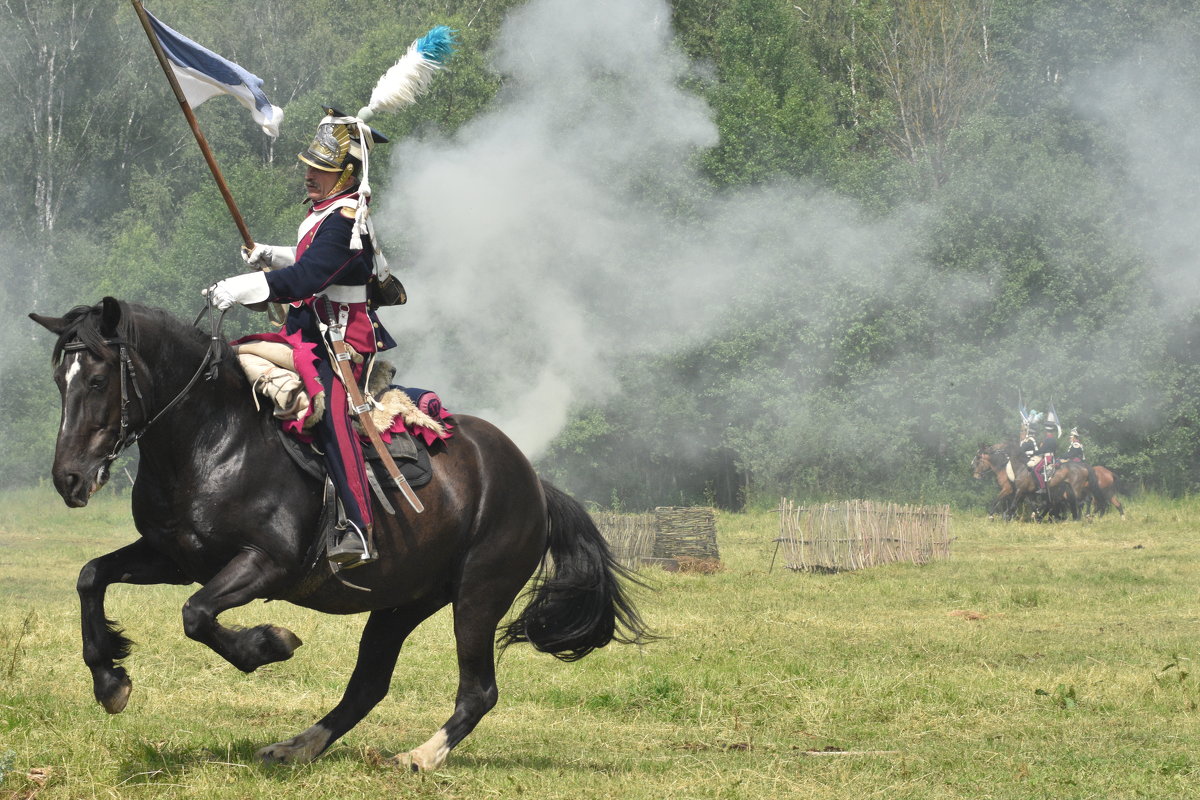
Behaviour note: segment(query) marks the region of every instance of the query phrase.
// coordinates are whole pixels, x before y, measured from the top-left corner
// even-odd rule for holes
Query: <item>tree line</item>
[[[1200,177],[1184,97],[1198,96],[1200,11],[1183,1],[916,0],[674,0],[669,8],[676,44],[699,68],[689,88],[709,103],[720,141],[696,156],[703,182],[688,191],[711,195],[800,184],[822,198],[831,223],[876,243],[851,256],[815,250],[767,264],[704,340],[624,363],[612,398],[577,408],[538,466],[552,479],[599,505],[631,508],[701,501],[733,507],[791,497],[867,496],[908,501],[978,502],[966,468],[979,444],[1015,434],[1017,393],[1038,404],[1053,400],[1067,425],[1082,428],[1090,460],[1113,467],[1127,483],[1181,495],[1200,486],[1195,295],[1193,237],[1187,228],[1186,176]],[[30,482],[44,475],[57,421],[57,403],[25,312],[60,310],[111,293],[194,316],[196,288],[228,275],[238,239],[132,14],[125,3],[6,2],[0,135],[12,147],[0,269],[5,301],[1,447],[9,454],[6,484]],[[505,15],[521,3],[435,0],[398,6],[373,0],[229,3],[164,0],[149,7],[161,19],[267,79],[266,92],[293,119],[315,120],[327,97],[364,97],[404,43],[436,24],[449,24],[464,42],[451,73],[388,131],[395,139],[432,129],[449,135],[489,107],[504,84],[484,55]],[[263,138],[247,115],[204,129],[245,215],[262,241],[288,241],[297,222],[294,156],[306,143],[311,124],[290,124],[275,143]],[[1156,145],[1176,158],[1164,164],[1147,155]]]

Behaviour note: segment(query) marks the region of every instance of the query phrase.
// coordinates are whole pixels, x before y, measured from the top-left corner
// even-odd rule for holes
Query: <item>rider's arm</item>
[[[353,221],[340,213],[333,213],[321,223],[312,241],[293,265],[266,273],[266,277],[273,301],[290,302],[306,300],[331,284],[354,285],[366,285],[371,273],[371,262],[365,254],[370,252],[369,245],[361,251],[350,249],[349,242]]]

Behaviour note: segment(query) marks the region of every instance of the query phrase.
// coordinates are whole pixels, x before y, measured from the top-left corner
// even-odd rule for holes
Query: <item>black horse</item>
[[[225,343],[163,312],[107,298],[94,307],[79,306],[60,318],[29,316],[59,337],[53,351],[54,377],[62,396],[62,417],[53,466],[54,485],[69,507],[82,507],[104,483],[116,454],[136,440],[141,456],[132,495],[133,518],[141,538],[84,566],[77,585],[81,601],[84,661],[91,670],[96,698],[110,714],[124,710],[133,686],[121,662],[132,644],[105,614],[104,595],[110,583],[204,585],[182,607],[184,631],[245,672],[291,657],[300,640],[285,628],[267,624],[248,629],[225,628],[216,619],[221,612],[260,599],[280,599],[331,614],[369,612],[353,673],[340,703],[321,720],[293,738],[261,749],[257,755],[269,762],[311,761],[361,720],[386,694],[403,641],[420,622],[451,603],[460,677],[454,713],[427,742],[395,759],[414,770],[434,770],[497,702],[494,646],[501,620],[538,566],[543,565],[524,611],[500,629],[499,646],[525,641],[564,660],[575,660],[612,641],[642,642],[648,635],[624,588],[627,574],[614,562],[600,533],[580,504],[538,478],[527,459],[505,435],[485,420],[458,414],[454,437],[432,459],[434,479],[420,490],[426,511],[418,515],[396,499],[397,517],[375,509],[378,560],[351,573],[358,590],[335,578],[318,544],[324,487],[294,464],[278,439],[274,418],[249,400],[249,385]]]

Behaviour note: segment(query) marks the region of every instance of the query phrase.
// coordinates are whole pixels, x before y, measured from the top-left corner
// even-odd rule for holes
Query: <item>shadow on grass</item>
[[[397,754],[390,751],[366,754],[359,748],[336,744],[312,763],[294,765],[264,764],[254,754],[269,742],[240,739],[232,741],[187,747],[168,747],[145,741],[122,762],[118,770],[119,786],[163,786],[178,783],[197,770],[212,765],[251,770],[260,777],[285,782],[300,771],[320,770],[322,764],[349,764],[381,771],[404,771],[385,760]],[[633,772],[634,766],[591,759],[557,758],[535,753],[483,756],[465,752],[451,753],[445,768],[449,770],[482,768],[612,774]]]
[[[210,765],[215,765],[250,770],[263,777],[285,780],[299,769],[310,768],[310,764],[298,765],[263,764],[255,755],[258,750],[270,742],[240,739],[213,743],[208,746],[171,747],[145,741],[124,760],[118,769],[121,779],[117,785],[164,785],[176,783],[191,773]],[[318,760],[340,761],[353,759],[354,753],[343,750],[341,754],[332,752]]]
[[[445,768],[451,770],[457,768],[523,769],[534,771],[575,772],[590,774],[607,774],[630,773],[635,771],[634,764],[620,764],[610,761],[574,758],[550,757],[532,752],[523,754],[519,753],[496,756],[485,756],[468,753],[451,752]]]

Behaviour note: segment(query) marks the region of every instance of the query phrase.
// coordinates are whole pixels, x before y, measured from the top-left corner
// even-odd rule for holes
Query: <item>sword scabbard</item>
[[[347,346],[343,340],[331,337],[330,343],[334,356],[334,364],[350,398],[352,409],[380,458],[393,482],[416,512],[421,513],[424,509],[423,504],[399,469],[378,432],[370,415],[370,405],[366,403],[352,372],[350,364],[351,356]]]

